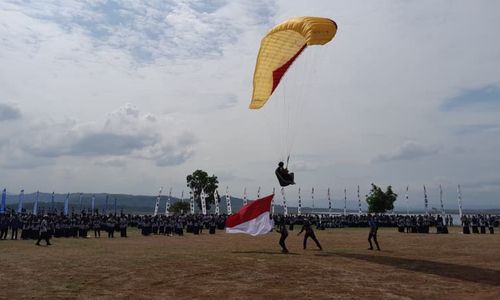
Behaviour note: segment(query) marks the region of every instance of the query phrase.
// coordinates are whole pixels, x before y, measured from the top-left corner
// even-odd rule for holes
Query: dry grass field
[[[301,248],[302,237],[297,237],[298,230],[290,232],[287,242],[291,254],[280,254],[278,244],[279,234],[274,232],[261,237],[220,233],[211,236],[206,232],[199,236],[172,237],[158,236],[143,237],[134,229],[128,238],[53,239],[53,247],[36,247],[32,241],[0,241],[0,299],[34,298],[39,299],[72,298],[91,299],[316,299],[500,299],[500,235],[461,235],[456,228],[448,235],[399,234],[395,229],[383,229],[379,231],[380,252],[367,250],[367,229],[334,229],[316,233],[325,250],[318,252],[312,242],[305,251]]]

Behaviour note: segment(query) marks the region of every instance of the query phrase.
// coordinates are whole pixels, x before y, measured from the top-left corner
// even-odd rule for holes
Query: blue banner
[[[4,188],[2,193],[0,209],[0,213],[5,213],[6,209],[6,189]]]
[[[66,215],[67,217],[68,213],[68,207],[69,203],[70,193],[68,193],[65,200],[64,205],[64,215]]]

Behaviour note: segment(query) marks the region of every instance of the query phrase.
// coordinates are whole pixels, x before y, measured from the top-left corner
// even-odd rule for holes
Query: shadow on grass
[[[382,265],[390,266],[398,268],[427,274],[431,274],[470,282],[474,282],[496,286],[500,286],[500,271],[471,266],[448,263],[414,259],[387,256],[349,253],[336,252],[336,253],[329,252],[322,254],[315,254],[318,256],[338,256],[346,258],[361,260]]]
[[[277,255],[300,255],[297,253],[292,253],[290,252],[285,254],[285,253],[269,251],[232,251],[232,253],[237,254],[260,254]]]

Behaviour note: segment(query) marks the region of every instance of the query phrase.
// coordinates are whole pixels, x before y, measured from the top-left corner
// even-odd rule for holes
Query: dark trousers
[[[11,234],[11,239],[14,240],[14,239],[17,240],[18,236],[18,228],[12,228],[11,231],[12,229]]]
[[[127,229],[126,227],[124,228],[120,228],[120,231],[121,237],[127,237]]]
[[[45,240],[46,244],[47,245],[51,245],[50,240],[49,242],[50,234],[49,236],[48,232],[41,232],[39,235],[39,236],[38,240],[36,244],[39,245],[41,240]]]
[[[370,246],[369,250],[370,249],[373,249],[372,240],[371,242],[372,238],[377,248],[377,250],[381,250],[380,249],[377,239],[377,232],[375,231],[370,231],[369,234],[368,239]]]
[[[316,244],[317,246],[321,251],[322,247],[316,237],[314,233],[315,232],[310,233],[306,232],[303,243],[303,248],[306,249],[307,241],[307,239],[310,237]]]
[[[114,238],[114,229],[112,228],[108,228],[108,238]]]
[[[285,244],[285,241],[288,235],[287,234],[285,235],[282,234],[279,241],[279,245],[281,246],[282,250],[283,253],[287,253],[289,252]]]
[[[8,228],[2,228],[0,231],[0,239],[6,239],[8,234]]]

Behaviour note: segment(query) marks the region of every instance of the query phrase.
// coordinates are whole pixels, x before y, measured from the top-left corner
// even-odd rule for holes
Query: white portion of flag
[[[246,222],[241,223],[233,227],[226,227],[226,233],[242,233],[249,234],[253,236],[261,235],[269,233],[273,227],[273,222],[269,215],[269,210],[261,214],[257,217]]]

